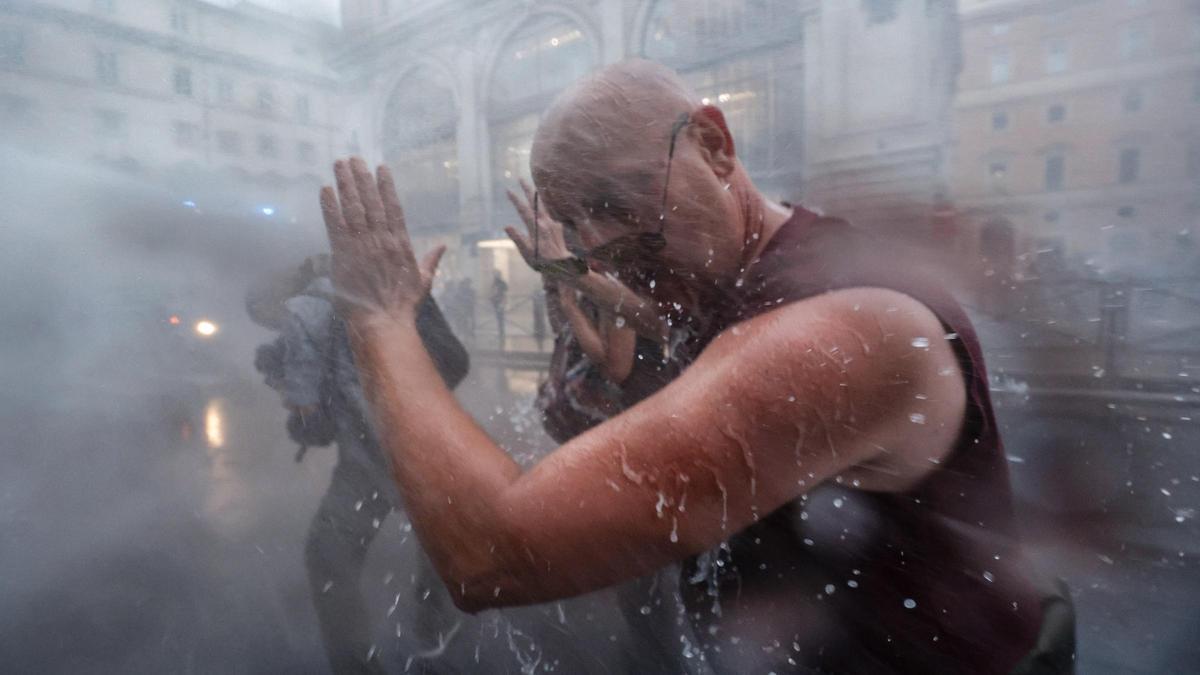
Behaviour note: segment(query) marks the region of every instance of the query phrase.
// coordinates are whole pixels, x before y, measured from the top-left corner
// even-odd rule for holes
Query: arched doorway
[[[541,279],[525,265],[510,242],[499,232],[502,226],[516,223],[517,217],[505,195],[505,190],[516,188],[518,178],[530,179],[530,149],[542,114],[555,95],[596,67],[598,63],[596,44],[590,40],[586,28],[563,13],[542,13],[529,18],[510,35],[497,55],[491,75],[486,103],[491,162],[492,222],[495,238],[478,242],[481,294],[496,288],[497,274],[507,286],[503,311],[497,310],[494,321],[481,323],[486,332],[490,323],[495,329],[499,346],[504,349],[534,349],[533,330],[535,309],[541,302]],[[509,383],[515,388],[533,388],[533,383]]]
[[[511,35],[500,52],[493,71],[487,108],[489,133],[491,141],[491,169],[496,225],[512,221],[511,208],[505,197],[505,189],[514,187],[518,178],[529,178],[529,157],[532,140],[542,113],[556,94],[597,66],[596,50],[582,27],[566,17],[558,14],[543,14],[531,18]]]

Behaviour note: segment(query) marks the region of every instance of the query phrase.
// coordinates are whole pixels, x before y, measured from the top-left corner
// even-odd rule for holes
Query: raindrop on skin
[[[911,413],[909,416],[910,421],[915,424],[925,424],[926,419],[925,415],[918,413]]]
[[[926,337],[916,337],[911,341],[911,345],[915,348],[923,349],[927,349],[930,345],[930,340]]]

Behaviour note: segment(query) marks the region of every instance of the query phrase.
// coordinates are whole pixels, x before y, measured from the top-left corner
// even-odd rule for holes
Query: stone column
[[[805,201],[830,213],[848,216],[865,225],[896,221],[901,215],[917,229],[927,228],[930,207],[944,187],[944,166],[950,140],[949,112],[958,57],[957,31],[947,29],[957,20],[952,3],[941,0],[821,0],[806,25],[806,177]],[[907,205],[919,205],[909,217]]]
[[[460,50],[454,63],[458,94],[457,148],[460,195],[460,210],[463,233],[476,232],[487,224],[487,193],[486,184],[488,169],[483,113],[479,99],[479,71],[476,53],[472,50]]]
[[[626,55],[626,46],[624,1],[619,0],[607,0],[600,3],[599,12],[602,49],[601,56],[603,64],[610,64],[622,60]]]

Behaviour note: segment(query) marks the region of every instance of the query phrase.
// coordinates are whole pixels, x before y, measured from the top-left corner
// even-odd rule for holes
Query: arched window
[[[459,212],[458,162],[456,137],[457,115],[452,91],[432,73],[422,69],[402,79],[390,96],[385,106],[382,135],[384,160],[393,169],[410,228],[415,230],[432,229],[447,231],[457,229]]]
[[[492,77],[488,106],[495,213],[500,222],[510,222],[513,216],[503,191],[514,186],[518,177],[528,178],[530,149],[541,114],[557,93],[596,67],[594,44],[590,43],[582,28],[562,16],[548,14],[533,18],[511,37],[501,52]]]
[[[803,97],[803,16],[796,0],[659,0],[650,8],[640,50],[643,56],[676,68],[706,101],[720,107],[727,117],[742,161],[761,186],[784,195],[793,195],[799,186],[799,169],[802,165]]]

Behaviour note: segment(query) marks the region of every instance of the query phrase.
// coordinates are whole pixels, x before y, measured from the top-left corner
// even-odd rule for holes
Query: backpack
[[[285,426],[290,438],[300,446],[294,460],[301,462],[309,447],[323,447],[331,445],[336,438],[336,402],[339,398],[331,353],[336,335],[329,340],[324,360],[326,367],[322,369],[320,382],[318,386],[318,402],[312,411],[302,413],[298,410],[290,410]],[[278,335],[272,341],[259,345],[256,349],[254,363],[255,369],[264,376],[265,385],[283,394],[283,381],[285,373],[283,335]],[[330,329],[337,330],[340,326],[340,319]]]

